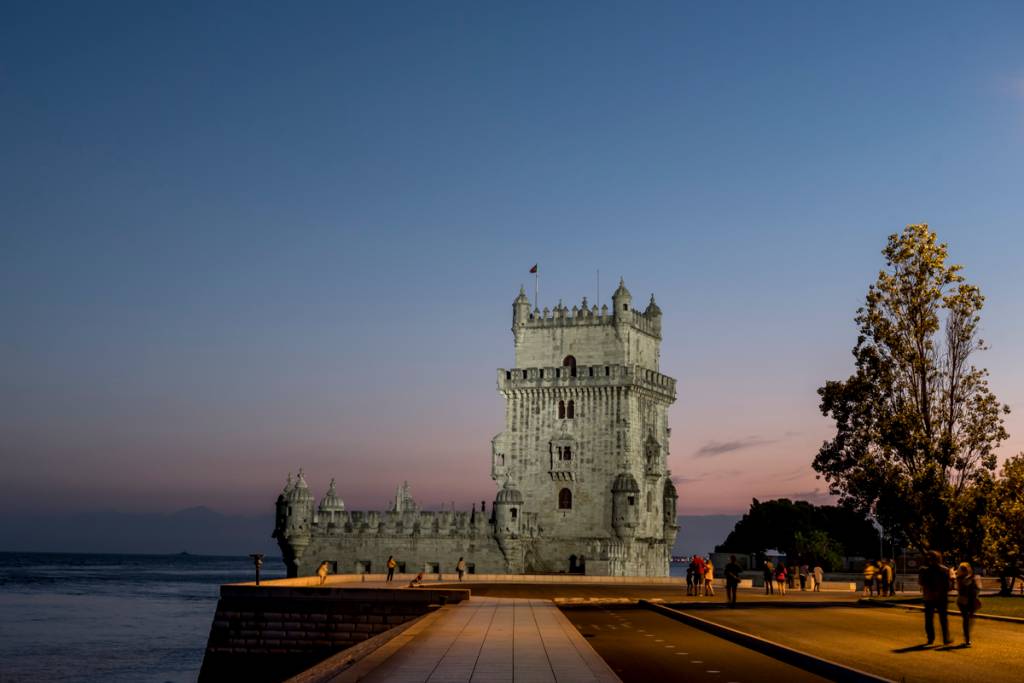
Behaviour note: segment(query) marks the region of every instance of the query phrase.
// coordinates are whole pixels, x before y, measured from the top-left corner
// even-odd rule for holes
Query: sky
[[[427,508],[493,499],[489,440],[504,427],[495,369],[512,366],[511,302],[538,262],[541,306],[595,297],[599,269],[603,304],[620,275],[641,304],[654,292],[664,313],[661,371],[679,380],[668,463],[680,486],[680,514],[736,513],[758,498],[829,499],[809,464],[833,427],[819,412],[816,388],[851,374],[855,312],[880,267],[886,237],[909,223],[928,222],[987,297],[981,332],[992,348],[976,359],[990,370],[992,390],[1013,409],[1001,458],[1024,450],[1024,280],[1020,275],[1024,236],[1024,7],[1020,3],[847,3],[811,1],[783,3],[347,3],[110,3],[4,2],[0,22],[0,453],[4,487],[0,513],[167,512],[199,505],[236,515],[268,512],[288,473],[302,468],[318,498],[333,476],[349,509],[381,509],[403,479]]]

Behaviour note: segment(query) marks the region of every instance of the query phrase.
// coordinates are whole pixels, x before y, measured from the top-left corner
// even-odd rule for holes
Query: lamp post
[[[259,586],[260,584],[260,570],[263,563],[263,559],[264,555],[259,553],[255,553],[248,556],[252,559],[254,563],[256,576],[256,585]]]

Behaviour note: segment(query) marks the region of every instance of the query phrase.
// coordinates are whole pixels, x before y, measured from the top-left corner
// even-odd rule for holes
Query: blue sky
[[[681,483],[681,513],[743,511],[751,499],[823,493],[808,464],[831,426],[818,414],[815,388],[850,371],[854,313],[878,270],[885,237],[910,222],[929,222],[988,298],[983,320],[993,389],[1013,409],[1004,456],[1024,449],[1022,230],[1024,226],[1024,8],[1015,3],[475,3],[305,3],[5,3],[0,29],[0,442],[9,508],[168,510],[199,504],[237,513],[267,510],[289,470],[304,466],[318,495],[334,475],[349,507],[380,507],[403,478],[427,505],[490,499],[489,442],[504,420],[494,370],[512,363],[511,300],[539,261],[543,303],[594,298],[598,268],[605,299],[621,274],[638,300],[654,292],[666,315],[661,369],[679,380],[670,464]]]

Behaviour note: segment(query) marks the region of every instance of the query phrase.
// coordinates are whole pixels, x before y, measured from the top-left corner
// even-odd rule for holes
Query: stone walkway
[[[584,683],[612,683],[620,680],[551,601],[530,599],[512,599],[479,597],[450,608],[361,680],[376,683],[474,683],[478,682],[527,683],[561,682]]]

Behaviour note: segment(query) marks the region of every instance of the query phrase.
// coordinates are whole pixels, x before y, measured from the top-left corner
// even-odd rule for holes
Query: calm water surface
[[[253,579],[252,561],[246,557],[0,553],[0,678],[2,682],[50,680],[73,681],[194,681],[197,676],[221,584]],[[285,575],[280,559],[267,559],[263,574],[268,579]]]

